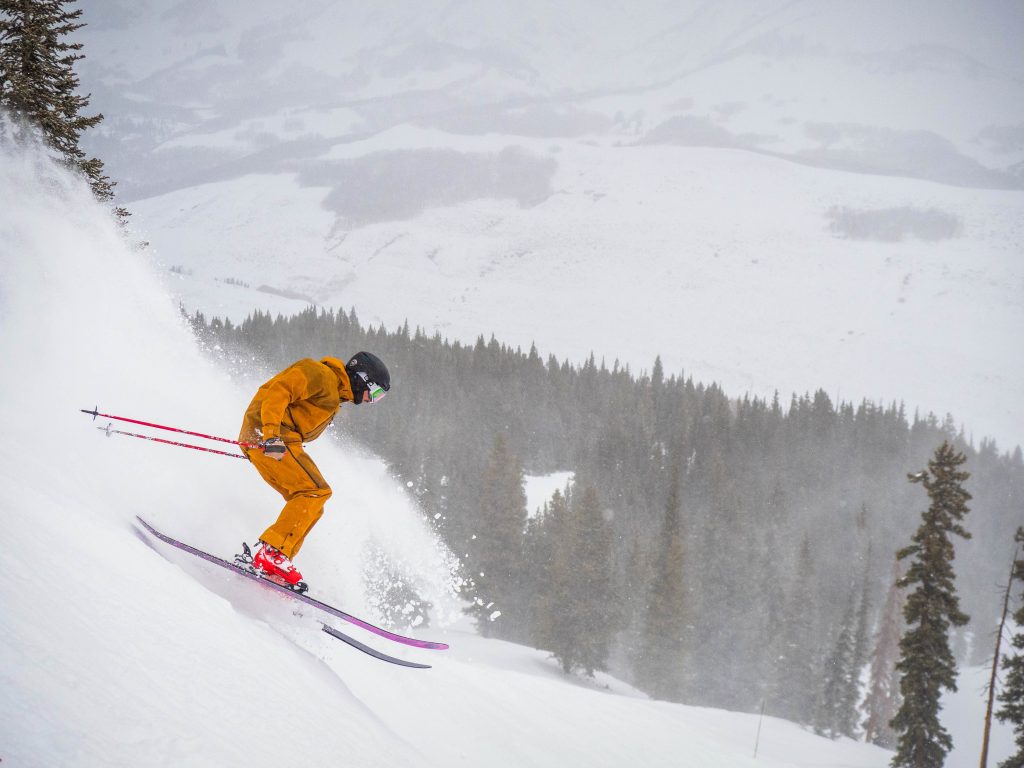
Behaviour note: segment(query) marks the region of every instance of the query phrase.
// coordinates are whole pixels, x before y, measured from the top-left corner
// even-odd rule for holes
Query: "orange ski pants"
[[[261,536],[261,540],[292,558],[298,553],[306,536],[323,514],[324,505],[332,494],[331,489],[312,460],[303,449],[300,441],[291,442],[285,434],[286,453],[281,460],[269,459],[259,448],[243,449],[251,462],[266,482],[283,496],[286,502],[277,519]]]

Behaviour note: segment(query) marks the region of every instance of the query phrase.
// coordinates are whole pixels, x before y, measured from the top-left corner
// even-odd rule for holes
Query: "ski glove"
[[[286,450],[285,444],[281,438],[275,437],[260,442],[259,445],[266,457],[280,461],[284,457]]]

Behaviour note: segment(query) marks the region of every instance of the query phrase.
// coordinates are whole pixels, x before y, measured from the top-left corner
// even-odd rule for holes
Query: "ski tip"
[[[166,537],[161,533],[152,525],[140,516],[136,514],[135,518],[145,531],[157,538],[165,541],[167,537]]]
[[[389,663],[409,668],[422,669],[432,669],[430,665],[406,660],[385,653],[365,644],[327,624],[321,624],[322,630],[333,637],[344,642],[370,656]]]

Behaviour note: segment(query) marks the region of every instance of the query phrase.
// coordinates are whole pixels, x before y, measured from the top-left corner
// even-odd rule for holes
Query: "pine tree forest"
[[[952,629],[959,663],[983,662],[986,642],[1000,607],[991,587],[1005,577],[1000,557],[1024,510],[1024,460],[1019,447],[1007,454],[987,439],[977,444],[948,418],[906,413],[901,403],[838,402],[823,391],[762,399],[731,394],[681,373],[667,374],[657,359],[648,373],[592,357],[580,366],[482,338],[468,346],[404,327],[392,331],[362,326],[355,313],[311,308],[291,318],[255,313],[240,325],[199,315],[189,318],[204,347],[236,376],[255,383],[300,357],[346,356],[365,348],[387,360],[394,382],[386,408],[359,410],[337,423],[336,438],[365,445],[387,459],[395,476],[408,485],[473,584],[471,611],[482,633],[550,650],[566,672],[606,669],[660,698],[754,712],[759,710],[796,720],[831,736],[856,735],[892,747],[895,737],[889,723],[900,705],[896,668],[905,594],[894,586],[897,549],[911,541],[928,500],[906,477],[946,441],[964,454],[970,473],[970,539],[957,542],[957,592],[972,623]],[[525,508],[522,477],[572,470],[576,483],[554,495],[538,515]]]

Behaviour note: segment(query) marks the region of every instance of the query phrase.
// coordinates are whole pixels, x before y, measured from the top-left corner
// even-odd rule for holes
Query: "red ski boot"
[[[299,592],[307,592],[308,586],[302,580],[302,576],[289,558],[280,551],[260,540],[253,554],[252,565],[253,569],[262,573],[272,580]]]

